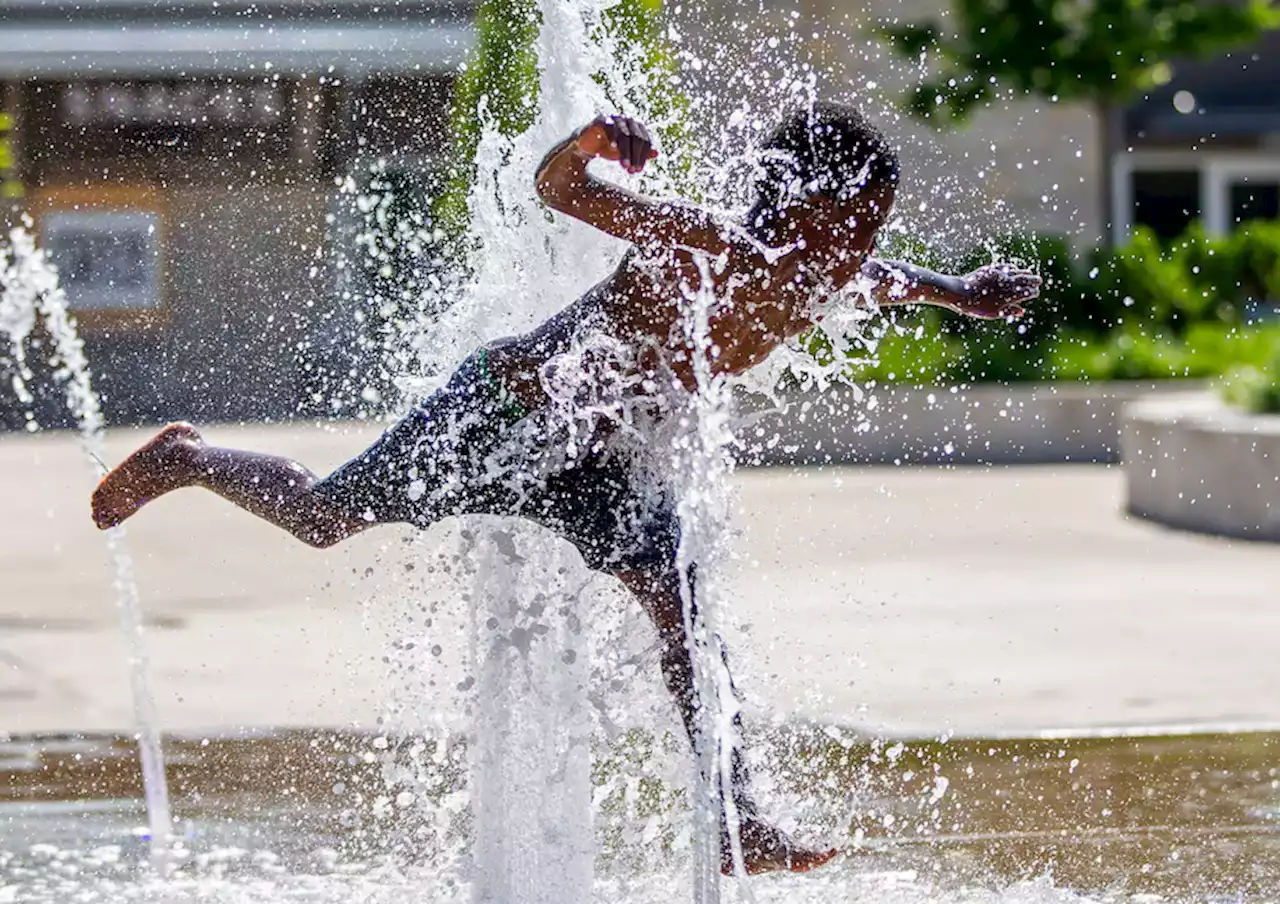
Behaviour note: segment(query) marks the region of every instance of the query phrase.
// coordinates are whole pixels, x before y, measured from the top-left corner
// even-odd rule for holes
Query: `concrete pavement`
[[[741,508],[730,634],[742,688],[754,711],[900,734],[1018,734],[1042,730],[1187,725],[1280,726],[1280,606],[1276,602],[1280,547],[1177,534],[1121,515],[1122,475],[1118,467],[1027,467],[984,469],[853,468],[743,471],[735,479]],[[156,502],[128,525],[147,617],[160,720],[166,728],[191,731],[308,725],[372,727],[385,699],[384,638],[359,604],[365,570],[383,568],[383,552],[407,535],[399,528],[375,530],[336,550],[316,552],[200,491],[184,491]],[[86,516],[91,476],[71,436],[0,437],[0,732],[127,729],[132,722],[124,648],[119,637],[104,544]],[[211,427],[209,441],[294,455],[321,472],[363,447],[378,431],[369,425]],[[143,438],[139,431],[118,431],[108,439],[113,462]]]

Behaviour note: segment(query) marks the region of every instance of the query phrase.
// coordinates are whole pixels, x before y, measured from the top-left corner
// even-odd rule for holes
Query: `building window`
[[[136,210],[89,211],[54,211],[43,215],[41,222],[43,244],[59,271],[60,281],[66,293],[69,307],[75,310],[154,310],[160,308],[158,231],[159,217],[155,212]]]
[[[1161,239],[1172,239],[1183,233],[1190,224],[1202,215],[1200,172],[1195,169],[1185,170],[1136,170],[1130,174],[1132,207],[1132,224],[1150,227]]]
[[[1209,235],[1226,235],[1253,221],[1280,221],[1280,160],[1270,154],[1247,152],[1192,152],[1149,149],[1115,155],[1112,160],[1112,232],[1114,242],[1125,244],[1135,226],[1147,226],[1165,241],[1179,236],[1194,222],[1198,220]]]
[[[1228,207],[1229,217],[1228,228],[1233,231],[1250,221],[1280,219],[1280,178],[1274,177],[1254,179],[1248,177],[1232,180],[1228,186],[1229,196]]]

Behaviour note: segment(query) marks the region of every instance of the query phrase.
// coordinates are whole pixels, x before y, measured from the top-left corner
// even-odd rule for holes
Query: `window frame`
[[[103,307],[71,308],[70,312],[84,332],[93,333],[108,331],[117,334],[138,334],[169,323],[173,316],[170,259],[173,250],[168,205],[163,191],[150,186],[135,184],[99,184],[42,186],[30,190],[28,210],[33,219],[33,234],[43,237],[43,219],[50,214],[64,213],[135,212],[153,216],[157,227],[154,234],[155,264],[154,276],[157,298],[156,307]]]
[[[158,212],[150,209],[113,207],[109,208],[81,208],[76,209],[58,208],[47,209],[41,217],[39,243],[51,260],[58,265],[58,239],[67,234],[103,233],[114,236],[134,232],[141,236],[143,259],[139,262],[143,270],[141,285],[133,289],[123,289],[113,286],[89,286],[85,297],[78,297],[77,288],[67,273],[60,269],[60,284],[66,296],[69,310],[78,315],[88,311],[129,313],[154,312],[162,306],[163,301],[160,289],[160,225]],[[136,297],[142,303],[133,303]]]
[[[1276,178],[1280,182],[1280,156],[1264,152],[1212,152],[1173,150],[1140,150],[1114,155],[1111,167],[1112,192],[1111,237],[1114,244],[1122,244],[1129,239],[1133,229],[1134,203],[1131,188],[1131,174],[1142,171],[1195,170],[1200,176],[1201,220],[1207,233],[1216,236],[1226,235],[1231,231],[1229,195],[1229,181],[1242,176]]]

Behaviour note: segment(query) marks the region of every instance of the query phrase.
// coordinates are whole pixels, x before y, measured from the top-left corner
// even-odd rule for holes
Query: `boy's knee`
[[[313,525],[302,525],[292,530],[293,535],[307,545],[316,549],[327,549],[337,545],[349,536],[349,532],[337,529],[331,526],[317,527]]]
[[[371,523],[355,519],[313,491],[305,496],[293,510],[293,523],[289,528],[290,532],[301,541],[316,549],[328,549],[366,528]]]

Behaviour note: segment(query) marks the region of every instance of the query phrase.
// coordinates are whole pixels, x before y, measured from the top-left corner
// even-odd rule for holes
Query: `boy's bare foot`
[[[740,836],[745,869],[749,875],[778,871],[806,872],[824,865],[839,853],[838,849],[809,849],[798,846],[785,833],[754,816],[743,817],[740,827]],[[723,835],[721,872],[726,875],[732,875],[734,871],[732,852],[727,835]]]
[[[192,425],[185,423],[171,423],[104,477],[92,495],[91,505],[93,520],[100,530],[115,527],[131,516],[146,503],[170,491],[189,484],[194,472],[194,454],[202,443],[200,435]]]

